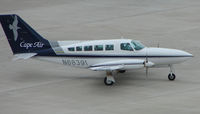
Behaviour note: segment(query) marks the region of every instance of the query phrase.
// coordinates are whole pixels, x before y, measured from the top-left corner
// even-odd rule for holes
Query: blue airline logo
[[[10,30],[14,31],[13,32],[15,42],[16,40],[17,42],[18,34],[17,30],[21,28],[19,27],[18,26],[18,20],[16,15],[14,16],[14,20],[11,26],[11,23],[9,26]]]
[[[26,48],[28,50],[30,48],[41,48],[45,45],[41,42],[34,42],[34,43],[22,41],[19,45],[21,46],[19,47]],[[12,24],[9,24],[9,29],[13,31],[14,40],[17,41],[18,37],[18,31],[17,30],[22,28],[18,27],[18,19],[16,15],[14,17],[14,20]]]

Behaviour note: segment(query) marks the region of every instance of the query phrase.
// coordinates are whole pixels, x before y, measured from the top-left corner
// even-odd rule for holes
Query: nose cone
[[[185,55],[189,57],[194,57],[192,54],[184,51]]]
[[[158,63],[156,64],[173,64],[180,63],[187,60],[192,57],[193,57],[193,55],[185,51],[175,49],[159,48],[148,48],[148,51],[147,52],[149,56],[156,57],[160,58],[160,59],[156,61],[155,61],[151,61],[155,63],[156,62]]]
[[[173,51],[173,55],[176,56],[185,57],[189,57],[187,58],[193,57],[193,55],[185,51],[173,49],[170,50]]]
[[[147,49],[148,55],[151,55],[164,56],[169,57],[193,57],[193,55],[185,51],[175,49],[161,48],[149,48]]]
[[[175,56],[177,60],[178,62],[179,60],[178,64],[179,63],[183,62],[191,58],[192,56],[193,58],[193,55],[185,51],[172,49],[170,50],[173,52],[172,56]]]

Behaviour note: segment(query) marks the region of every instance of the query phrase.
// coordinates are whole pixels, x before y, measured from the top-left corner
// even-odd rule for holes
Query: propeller
[[[146,67],[146,79],[148,79],[148,67]]]
[[[148,71],[149,67],[151,67],[155,64],[153,63],[152,62],[148,60],[148,51],[146,47],[146,58],[144,62],[144,66],[146,69],[146,79],[148,79]]]
[[[146,47],[146,58],[145,62],[146,72],[146,79],[148,79],[148,64],[147,66],[148,62],[147,49]]]

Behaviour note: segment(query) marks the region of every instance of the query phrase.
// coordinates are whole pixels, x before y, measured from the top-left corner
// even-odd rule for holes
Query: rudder
[[[54,54],[54,53],[48,40],[45,39],[41,36],[34,30],[23,20],[17,15],[16,14],[13,14],[9,15],[0,15],[0,21],[3,29],[7,38],[13,53],[13,54],[24,53],[35,53],[42,54],[49,53]],[[42,52],[44,53],[41,53]]]

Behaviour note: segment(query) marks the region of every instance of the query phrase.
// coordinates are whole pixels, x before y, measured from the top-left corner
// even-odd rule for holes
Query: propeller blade
[[[148,58],[147,47],[146,50],[146,63],[148,63]]]
[[[146,79],[148,79],[148,65],[147,67],[148,62],[147,49],[146,50],[146,59],[145,63],[146,71]]]
[[[146,79],[148,79],[148,67],[146,67]]]

